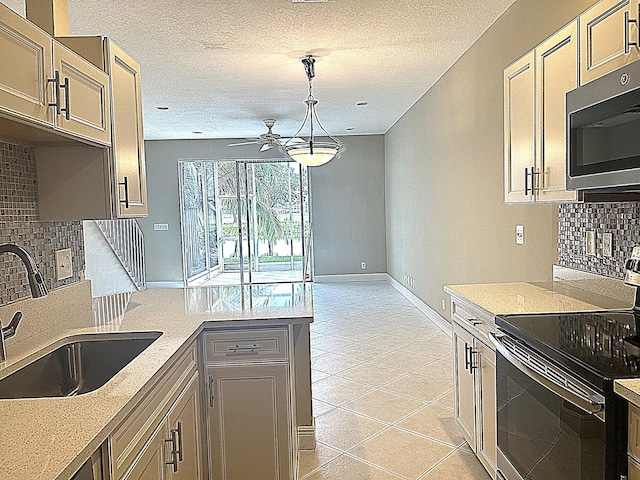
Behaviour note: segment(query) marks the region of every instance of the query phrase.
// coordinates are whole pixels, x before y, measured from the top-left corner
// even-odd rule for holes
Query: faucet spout
[[[38,271],[35,262],[30,254],[23,247],[10,243],[0,244],[0,254],[7,253],[12,253],[19,257],[25,267],[27,274],[27,278],[33,299],[45,296],[48,292],[44,280]]]

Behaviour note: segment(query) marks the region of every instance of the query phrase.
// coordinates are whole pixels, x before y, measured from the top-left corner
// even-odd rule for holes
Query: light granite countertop
[[[612,310],[630,309],[633,305],[631,297],[626,300],[618,299],[590,292],[558,282],[548,282],[534,283],[519,282],[515,283],[507,283],[456,285],[445,286],[444,291],[454,296],[463,297],[493,315],[525,313],[543,313]]]
[[[313,313],[311,285],[285,284],[150,290],[133,293],[124,316],[94,322],[89,281],[55,291],[41,299],[31,299],[1,307],[0,318],[9,319],[18,308],[25,314],[15,336],[7,341],[8,360],[0,369],[0,378],[5,376],[67,341],[66,337],[82,334],[108,335],[113,332],[163,332],[160,337],[99,390],[73,397],[8,400],[0,400],[0,449],[2,456],[0,463],[0,478],[16,480],[55,479],[68,480],[82,464],[104,441],[117,425],[165,372],[171,360],[181,353],[203,329],[263,325],[283,325],[312,322]]]

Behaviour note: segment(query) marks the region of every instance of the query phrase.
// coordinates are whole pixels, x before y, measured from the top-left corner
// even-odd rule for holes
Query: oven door
[[[509,337],[498,334],[490,338],[496,347],[498,454],[498,478],[510,480],[605,480],[606,429],[604,419],[604,397],[578,380],[571,377],[535,352]]]

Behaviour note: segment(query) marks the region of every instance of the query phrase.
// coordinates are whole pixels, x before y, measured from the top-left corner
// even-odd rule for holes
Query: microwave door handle
[[[523,363],[510,352],[502,343],[500,339],[504,334],[489,332],[489,339],[498,352],[515,367],[530,378],[548,389],[560,397],[589,414],[593,414],[597,417],[603,420],[600,414],[604,414],[604,402],[600,400],[579,395],[547,377],[540,374]]]

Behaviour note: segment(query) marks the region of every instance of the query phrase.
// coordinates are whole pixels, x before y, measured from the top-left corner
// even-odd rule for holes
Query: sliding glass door
[[[297,163],[277,160],[267,161],[247,161],[185,161],[179,163],[181,183],[181,209],[183,237],[185,278],[188,284],[262,283],[303,281],[308,274],[310,241],[308,172]]]

